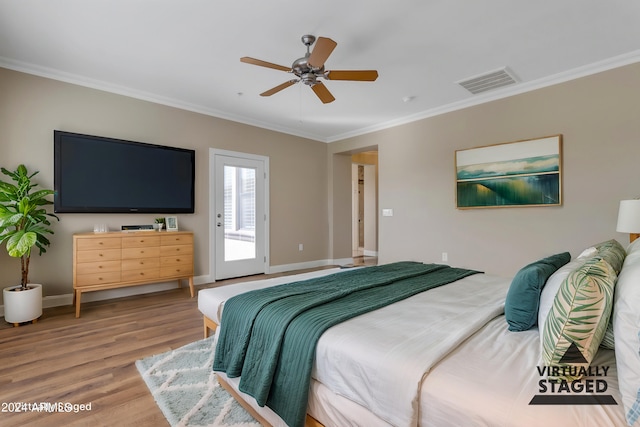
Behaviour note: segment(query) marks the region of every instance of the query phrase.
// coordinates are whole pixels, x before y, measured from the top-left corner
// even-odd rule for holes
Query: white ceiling
[[[326,0],[314,2],[275,0],[0,0],[0,66],[118,93],[317,140],[330,142],[635,62],[640,62],[640,2],[633,0],[483,0]],[[379,79],[373,82],[323,81],[337,100],[330,104],[322,104],[308,87],[299,83],[267,98],[258,94],[292,78],[289,73],[239,62],[240,57],[249,56],[288,67],[307,50],[299,38],[304,34],[328,37],[339,43],[325,64],[326,69],[378,69]],[[472,95],[455,82],[507,66],[519,83],[479,95]]]

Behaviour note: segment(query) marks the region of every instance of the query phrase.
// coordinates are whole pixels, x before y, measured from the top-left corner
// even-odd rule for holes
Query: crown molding
[[[82,76],[15,60],[0,56],[0,67],[81,86],[121,95],[218,118],[320,142],[331,143],[398,126],[493,101],[551,86],[635,63],[640,62],[640,49],[628,53],[528,82],[521,83],[481,94],[445,105],[356,130],[328,137],[302,131],[298,129],[283,127],[237,115],[195,104],[187,103],[177,99],[165,97],[152,93],[146,92],[123,86],[88,78]]]

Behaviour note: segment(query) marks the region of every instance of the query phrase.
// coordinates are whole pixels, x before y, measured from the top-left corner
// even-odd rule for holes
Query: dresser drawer
[[[156,246],[156,247],[131,248],[122,249],[122,260],[130,259],[145,258],[160,257],[160,247]]]
[[[91,274],[107,272],[120,272],[120,264],[121,264],[119,260],[115,260],[113,261],[106,261],[90,262],[78,263],[76,267],[76,274],[80,275],[85,274]]]
[[[121,247],[121,238],[83,238],[81,239],[77,239],[77,245],[76,247],[78,251],[90,250],[107,249],[116,249]]]
[[[122,238],[122,248],[130,248],[151,247],[160,245],[160,236],[148,235],[150,236],[127,236]],[[152,233],[151,231],[147,233]]]
[[[173,234],[173,232],[166,232],[161,235],[161,246],[180,245],[188,245],[193,246],[193,234]]]
[[[160,268],[160,260],[157,256],[152,258],[127,259],[122,260],[122,271],[129,270],[137,270],[151,268]]]
[[[76,281],[73,287],[81,287],[85,286],[103,284],[116,283],[121,280],[121,275],[119,270],[114,272],[109,272],[89,274],[78,274],[76,277]]]
[[[160,265],[163,267],[167,266],[184,265],[186,264],[191,265],[193,264],[193,256],[189,254],[181,254],[183,255],[165,256],[160,258]]]
[[[121,249],[98,249],[94,250],[85,250],[76,252],[76,259],[77,263],[120,260],[121,258]]]
[[[193,266],[190,264],[183,264],[185,265],[162,266],[160,271],[161,277],[166,278],[182,276],[191,276],[193,273]]]
[[[162,246],[161,249],[160,256],[165,257],[165,256],[188,255],[193,255],[193,245],[172,245],[170,246]]]
[[[147,269],[133,270],[123,270],[121,275],[123,282],[130,281],[139,281],[154,280],[159,278],[160,274],[159,268],[145,268]]]

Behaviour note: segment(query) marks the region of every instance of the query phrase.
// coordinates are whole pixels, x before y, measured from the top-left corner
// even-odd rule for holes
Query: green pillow
[[[626,256],[626,251],[618,241],[613,239],[594,245],[598,252],[598,256],[602,257],[606,261],[612,266],[617,275],[619,274],[622,268],[623,263]]]
[[[510,331],[524,331],[529,329],[537,324],[540,295],[543,288],[548,278],[561,267],[569,262],[571,257],[568,252],[563,252],[540,260],[523,267],[514,277],[507,293],[505,304],[505,315]]]
[[[580,368],[589,366],[598,349],[604,336],[612,309],[614,288],[617,276],[610,263],[599,256],[590,259],[582,266],[572,272],[562,283],[546,320],[543,333],[543,360],[546,366],[565,368],[559,370],[558,375],[549,376],[552,379],[571,381],[581,378]]]

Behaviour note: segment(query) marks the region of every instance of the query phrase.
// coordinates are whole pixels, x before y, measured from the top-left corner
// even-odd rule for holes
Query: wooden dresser
[[[81,296],[83,292],[87,292],[175,280],[188,279],[191,297],[194,297],[193,273],[193,233],[177,231],[143,231],[133,232],[82,233],[73,235],[73,275],[74,301],[76,309],[76,317],[80,317]]]

